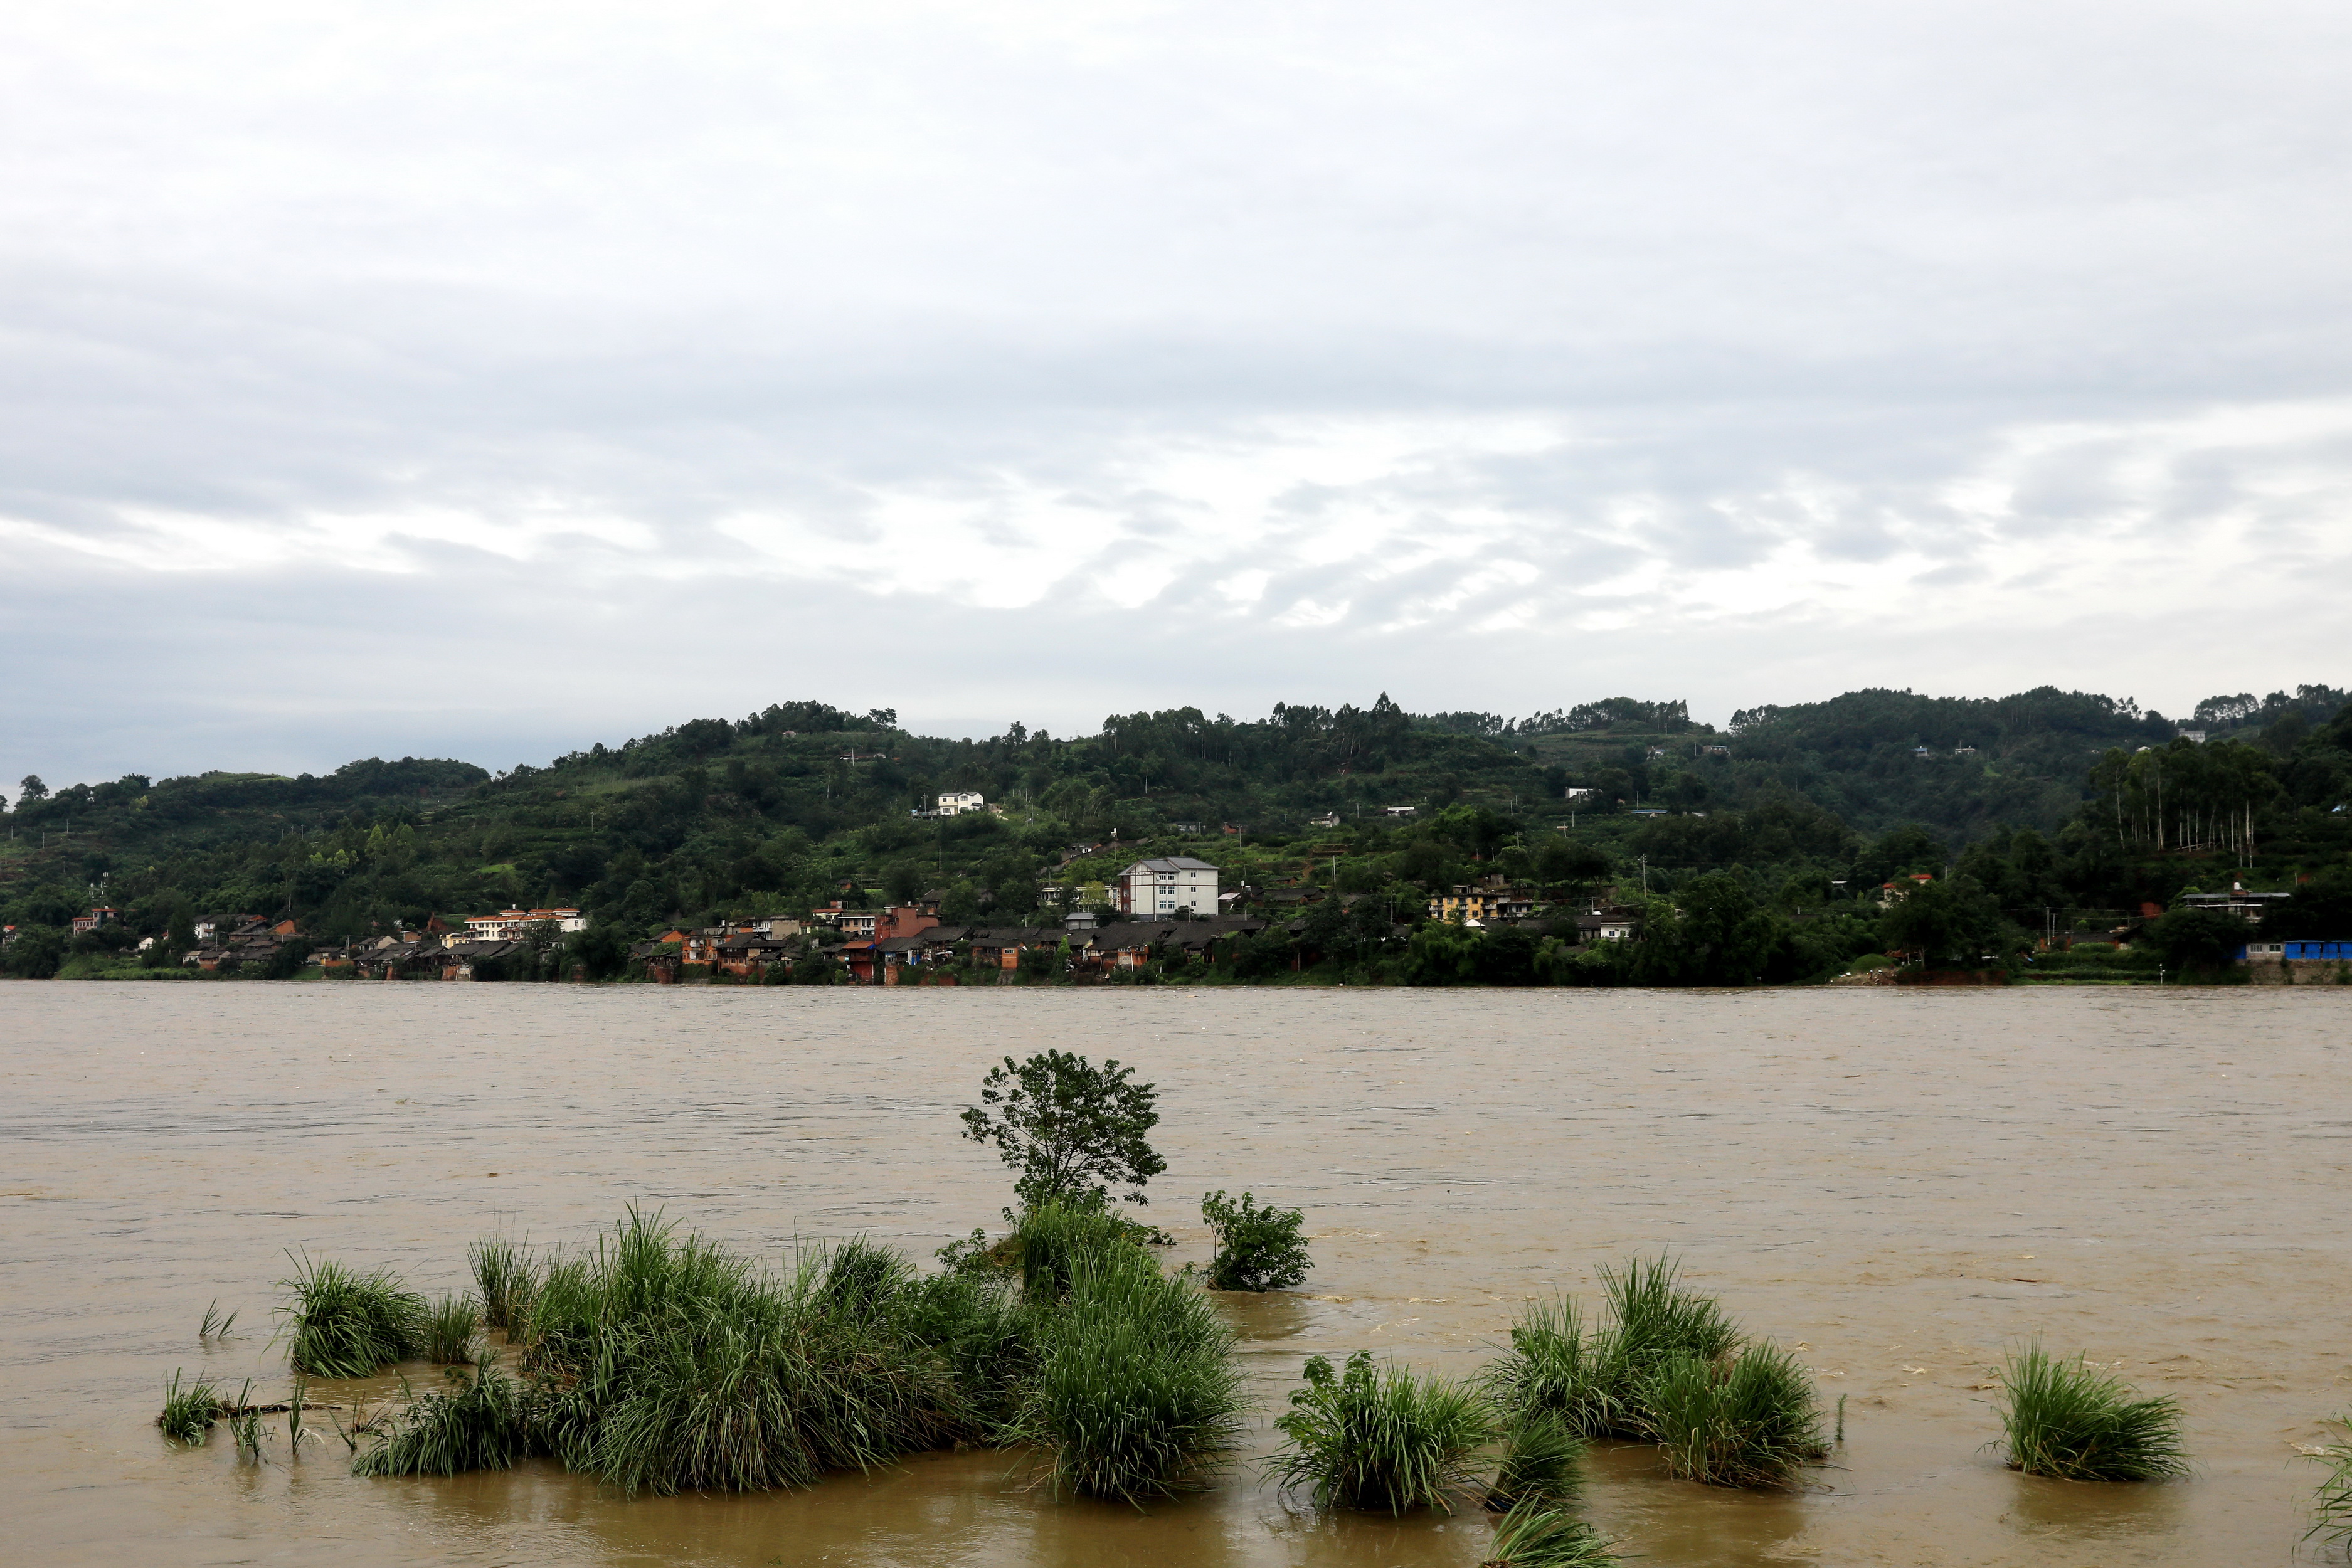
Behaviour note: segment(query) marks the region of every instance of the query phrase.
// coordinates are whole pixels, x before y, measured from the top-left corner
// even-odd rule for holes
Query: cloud
[[[2347,22],[2312,7],[1655,6],[1625,15],[1524,5],[100,5],[19,14],[0,29],[0,604],[13,644],[1,769],[63,777],[243,765],[322,767],[373,751],[457,752],[496,765],[784,696],[818,695],[947,728],[1090,727],[1114,709],[1370,699],[1523,711],[1622,689],[1688,697],[1704,714],[1880,683],[1985,693],[2052,679],[2183,708],[2211,690],[2350,678],[2325,630],[2352,578],[2352,405],[2344,292]]]

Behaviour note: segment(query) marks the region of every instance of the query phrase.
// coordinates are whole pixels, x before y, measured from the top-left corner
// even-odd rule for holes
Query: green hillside
[[[705,719],[497,775],[459,761],[367,759],[321,777],[220,773],[46,790],[30,779],[0,821],[0,913],[17,926],[56,928],[95,902],[122,910],[122,940],[227,914],[289,915],[328,940],[511,905],[580,904],[602,930],[632,939],[669,923],[941,892],[950,918],[1039,919],[1139,853],[1198,853],[1283,906],[1332,894],[1369,896],[1386,918],[1414,919],[1430,893],[1489,874],[1536,887],[1552,900],[1670,896],[1715,872],[1731,875],[1760,906],[1814,920],[1903,871],[1959,868],[1992,891],[2011,920],[2038,928],[2059,908],[2101,920],[2231,876],[2280,884],[2345,862],[2352,740],[2343,693],[2311,686],[2265,700],[2220,698],[2204,706],[2206,744],[2174,739],[2175,723],[2119,700],[2047,689],[1985,701],[1864,689],[1818,704],[1744,711],[1726,732],[1691,722],[1682,703],[1615,700],[1513,721],[1475,712],[1412,716],[1382,697],[1365,708],[1280,705],[1260,721],[1182,710],[1110,716],[1093,735],[1060,738],[1016,725],[986,741],[914,736],[886,710],[857,715],[808,700],[735,720]],[[996,809],[942,820],[924,816],[942,791],[982,793]]]

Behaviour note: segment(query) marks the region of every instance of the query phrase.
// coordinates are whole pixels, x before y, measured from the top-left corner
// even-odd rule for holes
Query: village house
[[[1427,904],[1431,920],[1481,926],[1497,920],[1521,920],[1535,913],[1538,901],[1529,889],[1501,883],[1498,878],[1477,884],[1454,886],[1449,892],[1431,897]]]
[[[1631,912],[1595,910],[1577,916],[1576,922],[1580,942],[1630,940],[1634,934],[1638,921]]]
[[[119,911],[111,907],[97,907],[90,910],[88,914],[73,918],[70,928],[77,935],[98,930],[120,921]]]
[[[944,818],[986,809],[983,795],[977,792],[948,792],[937,796],[937,815]]]
[[[1119,874],[1110,890],[1113,906],[1118,912],[1137,919],[1169,918],[1184,910],[1199,916],[1218,909],[1219,868],[1195,858],[1175,857],[1136,861]]]
[[[879,918],[875,911],[846,909],[842,900],[836,900],[812,912],[811,923],[829,928],[846,937],[856,939],[872,939]]]
[[[2183,908],[2214,910],[2234,915],[2250,922],[2258,922],[2268,909],[2292,896],[2286,892],[2253,892],[2244,889],[2240,883],[2233,881],[2230,891],[2210,893],[2191,891],[2180,895],[2179,901]]]

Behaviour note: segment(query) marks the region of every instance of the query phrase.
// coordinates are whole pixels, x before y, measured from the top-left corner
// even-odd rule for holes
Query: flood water
[[[825,990],[821,989],[0,984],[0,1344],[11,1385],[0,1427],[0,1558],[25,1563],[1139,1564],[1475,1564],[1489,1535],[1486,1520],[1322,1519],[1287,1506],[1255,1469],[1305,1354],[1367,1349],[1448,1374],[1475,1371],[1523,1299],[1564,1289],[1592,1300],[1594,1265],[1665,1247],[1752,1331],[1799,1347],[1829,1402],[1846,1396],[1847,1444],[1800,1496],[1730,1494],[1664,1479],[1647,1449],[1602,1451],[1590,1461],[1589,1512],[1645,1564],[2199,1565],[2291,1563],[2317,1469],[2296,1454],[2352,1403],[2352,1283],[2346,1221],[2352,1147],[2352,992],[2244,990],[1591,992]],[[1165,1157],[1150,1214],[1180,1238],[1172,1261],[1207,1257],[1197,1194],[1244,1188],[1307,1211],[1318,1269],[1298,1293],[1223,1301],[1259,1395],[1253,1446],[1213,1494],[1137,1510],[1045,1500],[1002,1453],[931,1457],[800,1493],[626,1500],[546,1465],[446,1480],[354,1480],[340,1441],[239,1465],[225,1427],[200,1451],[168,1448],[151,1424],[173,1367],[284,1392],[283,1356],[267,1342],[288,1249],[396,1268],[428,1291],[462,1287],[467,1241],[493,1228],[575,1242],[638,1202],[751,1249],[865,1231],[922,1258],[1009,1202],[1008,1175],[955,1121],[990,1062],[1054,1046],[1130,1061],[1160,1087]],[[2095,1488],[2012,1476],[1993,1457],[1989,1363],[2031,1335],[2182,1399],[2198,1472],[2179,1485]],[[201,1345],[198,1320],[216,1297],[238,1337]]]

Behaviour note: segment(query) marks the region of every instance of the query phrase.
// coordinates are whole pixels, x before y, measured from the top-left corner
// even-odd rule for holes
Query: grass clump
[[[1646,1441],[1654,1439],[1655,1426],[1648,1397],[1661,1369],[1687,1358],[1709,1363],[1728,1354],[1739,1342],[1739,1331],[1714,1298],[1683,1289],[1679,1280],[1679,1264],[1663,1256],[1654,1258],[1633,1258],[1621,1271],[1603,1265],[1598,1271],[1613,1324],[1603,1350],[1604,1435]]]
[[[469,1246],[468,1258],[481,1309],[482,1326],[503,1331],[512,1331],[525,1313],[538,1277],[524,1248],[510,1241],[497,1237],[482,1237]]]
[[[1272,1471],[1280,1484],[1310,1486],[1317,1505],[1399,1513],[1429,1506],[1451,1512],[1455,1498],[1476,1484],[1476,1452],[1502,1435],[1493,1403],[1478,1389],[1392,1367],[1376,1371],[1370,1352],[1351,1354],[1340,1373],[1322,1356],[1308,1358],[1304,1370],[1307,1384],[1290,1394],[1291,1410],[1276,1423],[1290,1440],[1290,1449],[1276,1460]]]
[[[753,1490],[811,1484],[830,1469],[871,1468],[909,1452],[994,1436],[993,1414],[1026,1351],[1026,1331],[1001,1281],[961,1276],[946,1282],[917,1280],[898,1256],[863,1241],[802,1252],[780,1273],[635,1211],[587,1254],[550,1261],[519,1331],[524,1366],[546,1395],[535,1413],[539,1441],[571,1468],[595,1475],[626,1491]]]
[[[218,1310],[218,1304],[216,1297],[209,1305],[203,1315],[199,1330],[200,1340],[210,1340],[229,1337],[239,1312],[233,1310],[224,1317]]]
[[[362,1477],[411,1476],[451,1476],[474,1470],[507,1468],[536,1450],[536,1394],[498,1369],[496,1352],[485,1351],[467,1370],[453,1365],[444,1373],[451,1387],[428,1394],[413,1403],[373,1447],[354,1458],[352,1472]]]
[[[1574,1500],[1578,1489],[1576,1465],[1585,1450],[1587,1441],[1548,1411],[1523,1412],[1510,1420],[1506,1432],[1504,1451],[1484,1505],[1492,1511],[1505,1511],[1528,1506],[1548,1506]]]
[[[1044,1325],[1034,1379],[1013,1428],[1015,1436],[1050,1447],[1053,1459],[1045,1478],[1056,1491],[1134,1502],[1202,1487],[1208,1470],[1238,1440],[1243,1408],[1239,1376],[1232,1363],[1232,1334],[1192,1278],[1166,1276],[1139,1247],[1129,1244],[1073,1257],[1066,1298]]]
[[[1588,1330],[1572,1300],[1529,1303],[1510,1331],[1511,1351],[1487,1374],[1488,1385],[1509,1411],[1549,1413],[1572,1433],[1648,1442],[1655,1436],[1647,1394],[1659,1369],[1684,1358],[1715,1361],[1739,1344],[1739,1331],[1714,1299],[1681,1287],[1678,1265],[1667,1258],[1634,1258],[1621,1269],[1603,1266],[1599,1271],[1612,1320],[1606,1329]]]
[[[1612,1543],[1589,1524],[1558,1509],[1529,1505],[1513,1509],[1499,1523],[1489,1556],[1483,1560],[1479,1568],[1616,1568],[1619,1560],[1612,1553]]]
[[[1712,1361],[1683,1355],[1653,1370],[1645,1393],[1647,1417],[1672,1476],[1722,1487],[1784,1489],[1793,1484],[1802,1466],[1828,1457],[1813,1388],[1794,1357],[1768,1343],[1757,1343]]]
[[[369,1376],[394,1363],[416,1356],[425,1349],[430,1313],[423,1296],[406,1291],[387,1269],[362,1275],[331,1260],[312,1262],[304,1258],[293,1277],[279,1283],[295,1295],[292,1306],[278,1309],[289,1319],[290,1367],[298,1373],[334,1379]]]
[[[2327,1468],[2330,1473],[2316,1489],[2313,1504],[2314,1522],[2304,1537],[2338,1547],[2352,1547],[2352,1440],[2327,1445],[2308,1456]],[[2340,1424],[2352,1433],[2352,1417]]]
[[[1236,1204],[1222,1190],[1202,1196],[1202,1218],[1217,1237],[1218,1247],[1210,1268],[1210,1281],[1214,1289],[1260,1292],[1288,1289],[1302,1282],[1313,1265],[1302,1240],[1303,1213],[1258,1205],[1247,1191]]]
[[[227,1421],[239,1458],[257,1463],[260,1458],[260,1410],[253,1402],[251,1379],[247,1379],[236,1399],[225,1405],[222,1413]]]
[[[215,1384],[204,1377],[184,1386],[182,1371],[176,1368],[166,1383],[164,1405],[155,1422],[168,1440],[191,1447],[203,1442],[212,1424],[226,1408]]]
[[[1486,1371],[1486,1382],[1497,1401],[1517,1417],[1546,1417],[1576,1436],[1598,1436],[1611,1430],[1613,1390],[1619,1380],[1612,1339],[1605,1333],[1587,1332],[1574,1300],[1559,1298],[1528,1304],[1509,1331],[1510,1352]]]
[[[474,1360],[472,1346],[478,1324],[478,1308],[470,1295],[446,1295],[431,1310],[423,1328],[422,1345],[424,1359],[446,1366],[462,1365]]]
[[[2178,1403],[2168,1395],[2139,1400],[2122,1380],[2090,1367],[2081,1353],[2069,1361],[2052,1357],[2037,1344],[2010,1355],[2001,1372],[2003,1439],[2008,1467],[2033,1475],[2085,1481],[2147,1481],[2178,1477],[2188,1470]]]
[[[1057,1298],[1066,1295],[1081,1259],[1133,1251],[1148,1232],[1145,1227],[1097,1204],[1082,1201],[1045,1202],[1024,1208],[1014,1223],[1012,1239],[1018,1256],[1024,1289],[1033,1298]]]

